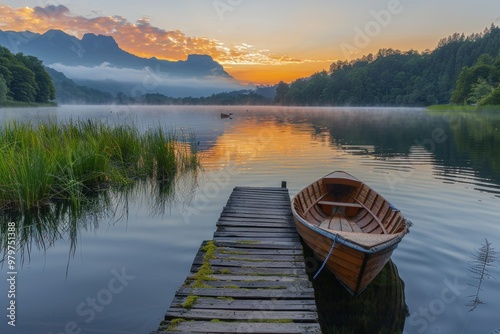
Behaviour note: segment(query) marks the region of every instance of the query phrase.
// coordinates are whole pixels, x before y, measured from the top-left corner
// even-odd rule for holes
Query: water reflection
[[[279,109],[273,113],[262,114],[259,110],[236,113],[237,121],[227,128],[204,147],[201,159],[205,167],[218,166],[233,163],[241,167],[252,161],[268,161],[274,157],[275,161],[284,157],[293,165],[292,159],[306,155],[322,156],[341,159],[357,156],[360,163],[378,172],[387,174],[392,172],[411,173],[420,166],[432,166],[435,179],[450,183],[463,183],[470,184],[478,190],[500,196],[500,151],[497,146],[500,141],[500,114],[469,114],[445,113],[431,114],[424,110],[418,111],[414,109],[380,109],[375,112],[371,109],[355,109],[309,110]]]
[[[6,262],[8,239],[8,222],[15,222],[17,231],[17,248],[21,263],[30,262],[30,254],[34,251],[46,251],[54,245],[58,240],[68,240],[69,244],[67,270],[77,247],[79,234],[83,231],[91,232],[99,229],[101,223],[107,221],[115,224],[128,220],[130,201],[139,202],[148,209],[152,216],[163,215],[176,204],[191,200],[196,188],[198,170],[186,172],[173,178],[159,181],[153,180],[139,182],[118,188],[109,188],[89,194],[79,203],[62,200],[27,211],[4,211],[0,216],[0,243],[3,255],[0,265]]]
[[[376,113],[361,110],[338,110],[325,117],[324,113],[312,114],[310,118],[315,136],[329,131],[331,144],[339,144],[348,154],[371,156],[375,158],[375,163],[371,160],[366,163],[376,166],[378,160],[380,169],[393,169],[397,171],[407,171],[418,165],[433,165],[435,178],[448,182],[473,184],[478,190],[492,193],[498,197],[500,193],[500,151],[498,147],[500,140],[500,113],[449,113],[407,112],[403,109],[381,110]]]
[[[7,245],[7,222],[15,222],[17,231],[17,245],[21,258],[21,262],[30,261],[30,255],[34,249],[45,251],[54,245],[58,240],[66,238],[70,239],[70,246],[69,253],[73,254],[76,248],[78,234],[80,229],[91,230],[98,228],[100,220],[112,214],[113,210],[111,197],[109,191],[104,191],[89,197],[78,206],[73,205],[68,201],[60,201],[28,211],[21,211],[3,212],[1,218],[2,221],[0,238],[4,256],[1,263],[5,260]]]
[[[500,152],[499,148],[500,138],[500,113],[482,112],[484,113],[455,113],[447,113],[450,129],[453,134],[453,138],[456,149],[457,155],[447,157],[448,175],[455,180],[459,179],[458,174],[464,170],[477,172],[479,176],[488,181],[488,187],[493,183],[499,184],[500,178]],[[461,169],[456,167],[457,160],[462,160],[469,161],[469,164]],[[500,188],[497,186],[496,191],[497,197],[500,192]],[[478,184],[479,189],[484,189],[483,185]]]

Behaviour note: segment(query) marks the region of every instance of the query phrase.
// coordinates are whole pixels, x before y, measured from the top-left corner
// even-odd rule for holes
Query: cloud
[[[65,15],[69,15],[70,11],[66,6],[62,5],[47,5],[46,7],[42,7],[38,6],[33,8],[33,14],[38,17],[56,18],[60,18],[64,16]]]
[[[291,56],[275,54],[266,49],[259,49],[254,46],[243,43],[239,45],[226,45],[220,41],[204,37],[188,36],[180,30],[165,30],[151,25],[147,18],[143,18],[134,23],[121,16],[108,16],[86,17],[73,15],[65,5],[48,5],[44,7],[25,8],[14,8],[4,5],[0,5],[0,11],[4,16],[0,25],[0,29],[20,31],[28,30],[39,33],[43,33],[50,29],[59,29],[81,38],[86,32],[113,36],[122,49],[142,57],[154,57],[171,60],[183,60],[190,54],[207,54],[223,65],[243,64],[248,65],[279,65],[304,63],[310,61],[296,58]]]

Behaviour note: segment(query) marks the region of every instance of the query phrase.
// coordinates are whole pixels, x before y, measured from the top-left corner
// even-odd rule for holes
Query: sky
[[[370,53],[375,53],[382,48],[425,51],[435,49],[439,40],[456,32],[468,34],[481,32],[493,23],[500,26],[500,1],[494,0],[310,0],[145,0],[139,1],[113,0],[0,0],[0,29],[43,33],[50,29],[59,29],[80,38],[86,33],[104,34],[113,36],[122,49],[140,56],[172,60],[185,60],[188,54],[208,54],[224,66],[225,70],[242,83],[273,84],[282,81],[289,82],[329,68],[333,61],[354,59]]]

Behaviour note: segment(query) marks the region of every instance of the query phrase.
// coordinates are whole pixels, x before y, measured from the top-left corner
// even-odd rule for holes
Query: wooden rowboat
[[[401,212],[380,195],[368,186],[348,173],[336,171],[314,182],[299,192],[292,200],[292,210],[297,229],[303,240],[313,251],[315,255],[353,295],[357,295],[363,291],[382,269],[389,260],[392,253],[407,232],[409,227]]]

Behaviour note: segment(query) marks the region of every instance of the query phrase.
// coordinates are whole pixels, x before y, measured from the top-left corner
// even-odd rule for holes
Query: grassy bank
[[[141,133],[136,125],[110,125],[101,121],[84,121],[80,120],[63,123],[40,124],[36,125],[13,122],[4,125],[0,130],[0,211],[38,208],[56,201],[68,201],[77,205],[90,193],[94,193],[104,188],[127,185],[139,180],[165,181],[174,177],[176,173],[197,167],[196,152],[192,149],[194,140],[193,135],[166,130],[159,126]]]
[[[449,104],[445,105],[432,105],[427,107],[428,110],[433,111],[456,111],[465,112],[486,111],[496,111],[500,112],[500,106],[495,105],[491,106],[480,106],[460,105],[456,105]]]

